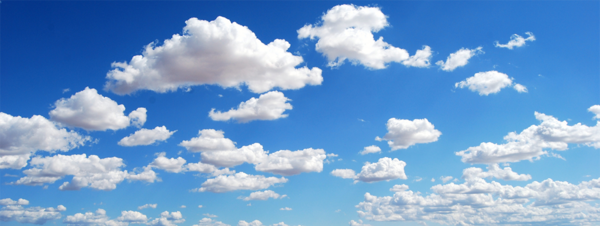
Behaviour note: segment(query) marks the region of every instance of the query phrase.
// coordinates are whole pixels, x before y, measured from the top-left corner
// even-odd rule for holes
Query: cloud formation
[[[251,193],[248,197],[238,197],[239,199],[243,199],[244,201],[259,200],[266,200],[270,198],[277,199],[287,197],[287,195],[281,195],[271,190],[267,190],[263,191],[259,191]]]
[[[377,142],[378,141],[388,140],[388,144],[392,149],[392,151],[400,149],[405,149],[418,143],[429,143],[437,141],[439,136],[441,135],[441,132],[435,129],[433,124],[426,119],[417,119],[410,121],[411,120],[390,118],[386,124],[388,132],[383,138],[376,137]]]
[[[225,224],[219,221],[209,218],[202,218],[198,223],[193,225],[194,226],[230,226],[229,224]]]
[[[369,183],[383,181],[387,181],[395,179],[407,179],[404,170],[406,163],[396,158],[393,159],[386,157],[379,159],[377,163],[372,163],[366,162],[359,174],[355,174],[354,170],[348,169],[337,169],[332,171],[331,173],[333,176],[340,177],[346,179],[354,179],[355,183],[359,181]]]
[[[524,46],[526,41],[534,41],[536,40],[534,35],[530,32],[526,32],[526,33],[528,36],[527,38],[523,38],[523,37],[517,34],[513,34],[510,38],[510,41],[506,44],[501,44],[497,41],[495,42],[495,46],[500,48],[504,48],[511,49],[511,50],[515,47],[519,47]]]
[[[529,174],[519,174],[515,172],[509,167],[505,167],[501,169],[498,164],[491,164],[487,166],[488,171],[484,172],[481,168],[473,167],[468,168],[463,170],[463,179],[468,178],[466,179],[473,178],[494,178],[501,179],[507,181],[513,180],[522,181],[526,181],[532,178]]]
[[[16,201],[9,198],[4,199],[0,200],[0,206],[3,206],[0,209],[0,221],[5,222],[15,221],[24,224],[28,223],[42,225],[49,221],[59,219],[62,217],[61,212],[66,211],[66,209],[63,205],[59,205],[55,208],[51,207],[46,208],[40,207],[34,207],[24,208],[23,205],[29,205],[29,201],[24,199],[19,199]]]
[[[432,56],[432,52],[430,47],[426,45],[424,45],[422,50],[417,50],[415,55],[411,56],[406,60],[402,61],[402,64],[408,67],[410,66],[415,67],[426,68],[430,66],[430,61]]]
[[[158,142],[167,140],[172,134],[177,131],[170,131],[164,126],[158,127],[158,126],[151,130],[149,130],[144,128],[137,131],[135,133],[121,139],[118,144],[122,146],[131,146],[150,145]]]
[[[373,145],[365,147],[362,151],[358,152],[362,155],[364,155],[372,153],[381,153],[381,148],[375,145]]]
[[[192,86],[207,84],[218,85],[225,88],[247,85],[250,91],[257,93],[266,92],[276,87],[284,90],[301,88],[307,85],[320,85],[323,79],[321,75],[321,69],[314,67],[310,70],[307,66],[295,68],[303,62],[302,57],[293,55],[287,51],[290,45],[286,40],[277,39],[265,46],[249,28],[238,24],[223,17],[218,17],[213,21],[208,21],[191,18],[187,20],[182,35],[174,34],[171,39],[166,39],[161,47],[152,42],[146,46],[142,54],[134,56],[129,63],[125,62],[116,62],[112,63],[113,70],[107,73],[105,89],[121,95],[127,94],[144,89],[162,93]]]
[[[446,61],[446,62],[440,60],[440,61],[436,62],[436,65],[440,66],[442,70],[450,72],[459,67],[462,67],[468,64],[468,60],[472,57],[479,54],[483,54],[482,47],[479,47],[475,49],[462,48],[456,52],[449,55]]]
[[[468,78],[464,81],[459,82],[454,84],[456,88],[463,88],[468,87],[471,91],[480,93],[478,94],[488,96],[486,95],[497,93],[502,89],[506,87],[511,86],[513,79],[508,77],[509,76],[505,74],[497,71],[489,71],[485,72],[481,72],[477,73],[473,76]],[[516,84],[512,87],[520,93],[527,92],[527,88],[520,84]]]
[[[235,120],[242,123],[246,123],[255,120],[275,120],[281,118],[285,118],[289,115],[283,113],[284,111],[292,109],[292,105],[287,102],[291,99],[286,98],[283,93],[276,91],[272,91],[267,93],[260,95],[258,99],[254,98],[254,97],[245,102],[240,103],[237,109],[232,109],[226,112],[215,111],[214,107],[209,113],[209,117],[215,121],[222,121]]]
[[[209,192],[220,193],[233,191],[238,190],[257,190],[266,189],[269,187],[279,183],[285,183],[289,180],[283,177],[279,178],[275,177],[267,177],[260,175],[250,175],[242,172],[231,175],[220,175],[214,178],[208,179],[203,183],[202,182],[201,188],[195,189],[192,191],[203,192]]]
[[[224,132],[220,130],[209,129],[199,130],[199,136],[191,139],[182,141],[179,145],[185,147],[188,151],[193,152],[200,152],[223,151],[229,151],[237,149],[234,142],[229,139],[224,137]]]

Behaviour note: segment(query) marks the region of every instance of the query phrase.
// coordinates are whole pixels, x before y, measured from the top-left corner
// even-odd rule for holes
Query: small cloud
[[[198,208],[203,208],[203,205],[199,205]]]
[[[413,181],[417,182],[420,182],[423,178],[417,176],[415,180]]]
[[[362,122],[366,122],[365,121],[364,119],[360,119],[359,117],[358,121]]]
[[[583,177],[591,177],[591,175],[586,175]]]
[[[63,88],[62,93],[70,92],[69,91],[71,90],[68,88],[64,89]]]
[[[18,177],[18,175],[15,175],[9,174],[8,173],[3,176],[8,177]]]
[[[217,216],[217,215],[206,213],[204,214],[203,215],[210,218],[216,218]]]
[[[444,182],[442,183],[446,183],[446,182],[451,180],[454,178],[451,176],[441,176],[440,179]]]
[[[187,206],[184,205],[180,206],[180,208],[187,208],[185,207]]]
[[[433,178],[432,177],[431,182],[435,182],[435,179]]]
[[[46,185],[42,188],[44,189],[48,189],[48,185]]]
[[[335,213],[338,213],[342,210],[340,209],[336,210],[335,209]]]
[[[219,97],[223,97],[223,95],[222,94],[218,94]]]
[[[289,211],[290,211],[293,209],[288,207],[282,207],[284,208],[280,208],[280,210]]]
[[[248,203],[247,206],[251,206],[251,203]]]

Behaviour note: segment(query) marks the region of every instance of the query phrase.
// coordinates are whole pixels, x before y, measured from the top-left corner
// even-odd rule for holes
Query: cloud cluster
[[[115,219],[111,219],[106,215],[106,211],[103,209],[99,209],[94,212],[78,213],[66,217],[63,221],[65,224],[74,226],[81,225],[95,225],[118,226],[126,226],[130,224],[144,224],[154,226],[176,226],[176,223],[181,223],[185,221],[182,215],[179,211],[170,213],[167,211],[161,213],[160,218],[156,218],[150,221],[146,215],[136,211],[122,211],[120,216]]]
[[[209,218],[202,218],[198,223],[193,225],[194,226],[230,226],[229,224],[225,224],[219,221]]]
[[[326,56],[329,62],[329,66],[334,67],[343,64],[345,60],[349,60],[354,64],[361,64],[368,68],[375,69],[381,69],[386,68],[388,62],[395,62],[400,63],[410,58],[407,51],[403,49],[395,47],[383,41],[383,36],[376,40],[372,34],[388,26],[387,16],[383,14],[379,8],[349,5],[337,5],[330,9],[321,17],[321,21],[315,25],[306,25],[298,30],[298,39],[308,38],[313,39],[317,36],[316,50]],[[425,64],[424,58],[427,58],[426,47],[422,53],[417,52],[417,55],[406,64],[406,66],[421,66]]]
[[[111,99],[98,94],[97,90],[86,87],[83,91],[78,92],[67,99],[61,99],[55,102],[55,108],[48,113],[52,120],[69,126],[82,128],[89,131],[96,131],[117,130],[125,128],[131,125],[141,127],[146,121],[146,108],[139,108],[132,112],[127,116],[124,115],[125,105],[120,105]]]
[[[147,208],[151,208],[155,209],[157,206],[157,204],[146,204],[141,206],[140,207],[139,205],[138,210],[141,210]]]
[[[220,175],[214,178],[207,179],[203,184],[202,182],[201,188],[195,189],[193,191],[201,192],[205,192],[207,191],[211,192],[220,193],[238,190],[257,190],[266,189],[269,187],[279,183],[285,183],[289,180],[283,177],[279,178],[275,177],[267,177],[260,175],[250,175],[242,172],[231,175]]]
[[[506,162],[516,162],[524,160],[528,160],[533,161],[548,153],[546,149],[563,151],[568,149],[568,144],[582,144],[596,148],[600,148],[600,123],[592,127],[587,126],[580,123],[570,126],[566,121],[560,121],[552,116],[546,115],[542,113],[535,112],[535,118],[542,122],[538,125],[532,125],[518,134],[515,132],[511,132],[503,138],[508,142],[501,144],[497,144],[489,142],[483,142],[479,146],[471,147],[462,151],[456,152],[456,156],[462,156],[461,160],[466,163],[477,164],[490,164]]]
[[[523,37],[517,34],[513,34],[510,38],[510,41],[506,44],[501,44],[497,41],[496,40],[495,46],[500,48],[504,48],[511,49],[511,50],[515,47],[520,47],[524,45],[526,41],[534,41],[536,40],[534,35],[530,32],[526,32],[526,33],[528,36],[527,38],[523,38]]]
[[[267,93],[260,95],[258,99],[254,98],[254,97],[245,102],[240,103],[237,109],[232,109],[226,112],[215,111],[214,107],[209,113],[209,116],[212,120],[219,121],[235,120],[242,123],[246,123],[255,120],[275,120],[281,118],[285,118],[289,115],[283,113],[284,111],[292,109],[292,105],[287,102],[291,99],[286,98],[283,93],[276,91],[272,91]]]
[[[92,139],[87,136],[82,136],[75,132],[67,130],[39,115],[35,115],[30,118],[23,118],[19,116],[12,116],[6,113],[0,112],[0,169],[12,168],[13,169],[20,169],[26,166],[31,155],[38,151],[45,151],[49,152],[62,151],[68,151],[83,145]]]
[[[426,45],[424,45],[422,50],[417,50],[415,55],[411,56],[406,60],[402,61],[402,64],[408,67],[410,66],[414,67],[418,67],[425,68],[430,66],[430,61],[432,56],[432,52],[430,47]]]
[[[25,223],[42,225],[49,221],[59,219],[63,216],[59,213],[67,210],[63,205],[59,205],[55,208],[51,207],[46,208],[38,207],[34,207],[24,208],[23,205],[29,205],[29,201],[24,199],[13,200],[9,198],[5,198],[0,200],[0,206],[3,206],[0,209],[0,221],[6,222],[15,221],[25,225]]]
[[[505,74],[497,71],[489,71],[485,72],[481,72],[477,73],[472,77],[467,78],[466,80],[461,82],[455,83],[455,87],[459,88],[463,88],[468,87],[471,91],[480,93],[478,94],[487,96],[487,95],[500,92],[500,90],[504,88],[512,85],[513,79],[508,77],[509,76]],[[520,84],[515,83],[513,87],[516,90],[520,93],[527,92],[527,88]]]
[[[468,64],[469,59],[474,56],[479,54],[483,54],[482,47],[479,47],[475,49],[462,48],[456,52],[455,53],[451,53],[447,58],[446,62],[440,60],[440,61],[436,62],[436,65],[440,66],[441,69],[445,71],[452,71],[459,67],[462,67]]]
[[[437,141],[439,136],[441,135],[441,132],[435,129],[433,124],[426,119],[417,119],[410,121],[411,120],[390,118],[386,124],[388,132],[383,138],[376,137],[377,141],[387,140],[389,146],[393,149],[391,150],[405,149],[418,143],[429,143]]]
[[[238,197],[239,199],[243,199],[244,201],[259,200],[266,200],[270,198],[276,199],[280,199],[288,196],[286,195],[281,195],[271,190],[267,190],[263,191],[259,191],[251,193],[248,197]]]
[[[393,159],[386,157],[379,159],[377,163],[372,163],[366,162],[359,174],[355,174],[354,170],[348,169],[337,169],[331,172],[332,176],[340,177],[346,179],[353,179],[357,182],[360,181],[369,183],[381,181],[387,181],[395,179],[407,179],[404,170],[406,163],[396,158]]]
[[[468,168],[463,171],[463,178],[494,178],[501,179],[507,181],[511,180],[524,181],[530,180],[532,177],[528,174],[519,174],[515,172],[509,167],[505,167],[501,169],[498,164],[491,164],[487,166],[488,171],[484,172],[481,168],[473,167]]]
[[[191,139],[182,141],[179,145],[182,146],[191,152],[200,152],[223,151],[229,151],[237,149],[234,142],[229,139],[224,137],[224,132],[219,130],[209,129],[199,130],[199,136]]]
[[[172,134],[177,131],[170,131],[164,126],[158,127],[158,126],[151,130],[145,129],[141,129],[130,135],[121,139],[118,144],[122,146],[131,146],[150,145],[160,141],[164,141],[168,139]]]
[[[242,220],[240,220],[237,226],[267,226],[258,220],[255,220],[251,222],[247,222]],[[283,222],[281,222],[268,226],[289,226]]]
[[[191,18],[187,20],[182,35],[174,34],[171,39],[166,39],[161,47],[153,43],[148,44],[142,54],[134,56],[129,63],[125,62],[115,62],[111,65],[114,69],[107,73],[105,89],[121,95],[133,93],[137,90],[144,89],[162,93],[196,85],[211,84],[223,87],[239,87],[246,84],[253,93],[264,93],[276,87],[283,89],[298,89],[308,85],[320,85],[323,79],[319,68],[296,67],[303,62],[302,57],[293,55],[287,51],[290,45],[286,40],[277,39],[265,46],[248,27],[242,26],[223,17],[218,17],[213,21],[208,21]]]

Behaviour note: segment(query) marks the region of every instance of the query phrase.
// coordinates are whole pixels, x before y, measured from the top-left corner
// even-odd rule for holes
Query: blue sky
[[[497,2],[413,1],[352,2],[330,1],[157,2],[153,1],[71,2],[3,1],[1,7],[0,219],[3,225],[34,224],[83,225],[363,225],[596,224],[600,221],[600,125],[600,4],[596,1]]]

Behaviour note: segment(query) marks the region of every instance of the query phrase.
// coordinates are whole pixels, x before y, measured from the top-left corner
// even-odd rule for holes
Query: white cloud
[[[474,164],[489,164],[507,162],[517,162],[523,160],[528,160],[532,161],[541,157],[539,156],[548,154],[544,149],[557,150],[562,151],[567,150],[569,144],[582,144],[600,149],[600,123],[593,127],[589,127],[580,123],[570,126],[568,125],[567,121],[561,121],[551,116],[535,112],[535,118],[541,121],[540,125],[533,125],[524,130],[520,133],[512,132],[503,138],[508,142],[501,144],[497,144],[489,142],[483,142],[479,146],[471,147],[462,151],[456,152],[456,155],[461,156],[463,162]]]
[[[158,127],[158,126],[151,130],[149,130],[144,128],[137,131],[129,136],[125,137],[118,142],[119,145],[124,146],[129,146],[150,145],[160,141],[164,141],[168,139],[172,134],[177,131],[170,131],[164,126]]]
[[[463,170],[463,179],[468,178],[489,178],[491,177],[501,179],[506,181],[511,180],[526,181],[531,179],[531,176],[528,174],[519,174],[515,172],[509,167],[505,167],[501,170],[498,164],[491,164],[487,166],[488,172],[483,172],[482,168],[472,167]]]
[[[323,160],[327,157],[325,151],[322,149],[317,149],[307,148],[307,149],[295,151],[284,150],[278,151],[268,155],[261,161],[256,164],[255,168],[257,171],[268,172],[275,174],[286,176],[296,175],[301,173],[316,172],[321,172],[323,169]]]
[[[197,223],[199,224],[195,224],[192,226],[230,226],[230,225],[222,223],[222,222],[215,220],[214,220],[210,218],[203,218]]]
[[[186,208],[186,206],[185,205],[181,205],[180,208]]]
[[[271,190],[266,190],[264,191],[259,191],[251,193],[248,197],[239,197],[239,199],[243,199],[244,201],[257,200],[267,200],[270,198],[277,199],[287,197],[287,195],[280,195],[277,193]]]
[[[132,173],[131,171],[127,177],[128,181],[129,180],[146,181],[144,182],[152,183],[155,181],[160,181],[160,178],[158,178],[156,172],[153,171],[151,166],[145,166],[141,172],[136,168]]]
[[[290,211],[293,209],[288,207],[282,207],[284,208],[280,208],[280,210],[289,211]]]
[[[430,189],[435,193],[423,196],[418,192],[408,191],[408,186],[396,189],[393,196],[376,197],[366,192],[364,201],[357,205],[359,215],[369,220],[382,221],[418,221],[425,220],[443,224],[460,225],[497,224],[527,224],[538,223],[546,225],[569,224],[583,224],[600,221],[600,208],[592,206],[590,202],[600,201],[600,178],[582,182],[578,185],[548,179],[541,182],[533,182],[523,187],[507,185],[502,185],[497,182],[487,182],[480,178],[467,178],[464,184],[456,184],[452,183],[435,185]]]
[[[241,220],[240,219],[237,226],[266,226],[263,223],[257,220],[251,221],[253,222],[248,222]],[[289,226],[283,222],[280,222],[272,225],[269,226]]]
[[[208,179],[201,185],[202,187],[194,190],[194,191],[203,192],[207,191],[212,192],[219,193],[232,191],[239,190],[257,190],[266,189],[269,187],[279,183],[285,183],[289,180],[283,177],[279,178],[275,177],[267,177],[260,175],[251,175],[242,172],[232,175],[220,175],[214,178]]]
[[[66,208],[62,205],[60,205],[55,208],[51,207],[45,208],[39,207],[35,207],[23,208],[22,205],[29,205],[29,201],[24,199],[19,199],[16,201],[9,198],[4,199],[0,200],[0,205],[3,206],[0,210],[0,221],[7,222],[11,221],[15,221],[24,224],[26,223],[43,225],[48,221],[59,219],[62,217],[61,212],[66,211]]]
[[[258,99],[254,98],[254,97],[245,102],[240,103],[237,109],[232,109],[226,112],[215,111],[214,107],[209,113],[209,117],[213,120],[218,121],[227,121],[232,119],[242,123],[246,123],[255,120],[275,120],[281,118],[286,118],[288,115],[283,112],[292,109],[292,105],[287,102],[291,99],[286,98],[283,93],[276,91],[272,91],[267,93],[260,95]]]
[[[188,151],[193,152],[199,152],[222,151],[227,151],[236,149],[234,142],[229,139],[224,137],[224,132],[220,130],[209,129],[199,130],[199,136],[195,137],[190,140],[186,140],[182,141],[179,145],[185,147]]]
[[[186,160],[181,157],[176,158],[165,158],[166,154],[167,153],[163,152],[158,154],[158,156],[153,162],[149,164],[150,167],[164,170],[168,172],[174,173],[178,173],[185,170],[184,166],[186,162]]]
[[[177,222],[178,223],[182,223],[186,221],[185,220],[182,215],[180,211],[173,212],[169,213],[168,211],[165,211],[161,213],[160,218],[156,218],[149,222],[147,224],[151,226],[175,226]]]
[[[155,209],[157,206],[157,204],[146,204],[141,206],[140,207],[139,205],[138,210],[141,210],[147,208],[151,208]]]
[[[203,208],[203,205],[199,205],[198,208]]]
[[[356,176],[356,174],[354,170],[350,169],[335,169],[330,173],[331,175],[345,179],[354,179]]]
[[[210,218],[215,218],[219,216],[212,214],[206,213],[202,215],[206,216]]]
[[[227,151],[223,151],[201,152],[201,161],[204,163],[212,164],[212,165],[224,167],[230,167],[242,164],[245,162],[252,164],[257,164],[265,159],[268,153],[264,151],[262,146],[258,143],[254,143],[254,144],[242,147],[238,149]]]
[[[411,56],[406,60],[402,62],[402,64],[408,67],[410,66],[414,67],[418,67],[425,68],[430,66],[430,61],[432,56],[432,52],[430,47],[425,45],[422,50],[417,50],[415,55]]]
[[[405,149],[418,143],[428,143],[437,141],[439,136],[441,135],[441,132],[435,129],[433,124],[432,124],[426,119],[416,119],[412,121],[404,119],[390,118],[386,124],[388,132],[383,138],[376,137],[377,141],[387,140],[389,146],[393,149],[391,150]]]
[[[362,155],[364,155],[372,153],[381,153],[381,148],[375,145],[370,145],[372,146],[365,147],[362,151],[358,152]]]
[[[435,179],[433,178],[432,177],[431,182],[435,182]]]
[[[594,105],[589,108],[588,107],[588,111],[593,113],[596,115],[592,118],[595,119],[600,119],[600,105]]]
[[[148,221],[148,220],[147,216],[139,212],[135,211],[122,211],[121,214],[121,216],[117,218],[117,221],[131,223],[144,223]]]
[[[404,191],[409,189],[409,186],[404,184],[400,184],[402,185],[395,185],[391,188],[389,190],[393,192],[399,192]]]
[[[468,87],[472,91],[477,92],[481,95],[487,95],[500,92],[500,90],[504,88],[512,85],[513,79],[508,77],[509,76],[505,74],[497,71],[489,71],[485,72],[481,72],[477,73],[472,77],[467,78],[466,80],[461,82],[455,83],[455,87],[459,88],[463,88]],[[527,92],[527,88],[520,84],[516,84],[512,87],[520,93]]]
[[[70,226],[89,225],[96,225],[125,226],[130,223],[126,221],[112,220],[106,215],[106,211],[103,209],[98,209],[95,213],[89,212],[84,213],[86,214],[78,213],[66,217],[62,222]],[[120,218],[125,220],[130,218],[135,221],[131,223],[142,223],[134,220],[144,219],[148,220],[146,216],[138,212],[134,211],[123,211]]]
[[[356,221],[352,220],[349,223],[350,226],[372,226],[369,224],[362,223],[364,222],[361,220]]]
[[[479,48],[473,49],[462,48],[455,53],[451,53],[448,57],[446,61],[446,62],[440,60],[440,61],[436,62],[436,65],[440,66],[441,69],[445,71],[452,71],[458,67],[462,67],[468,64],[468,60],[472,57],[479,54],[483,54],[482,47],[477,47]]]
[[[386,157],[379,159],[377,163],[372,163],[366,162],[359,174],[357,174],[355,180],[371,183],[385,180],[387,181],[395,179],[407,179],[404,170],[406,163],[396,158],[393,159]]]
[[[510,38],[510,41],[506,44],[501,44],[497,41],[496,40],[495,46],[501,48],[513,49],[515,47],[520,47],[524,45],[526,41],[534,41],[536,40],[534,35],[530,32],[526,32],[526,33],[528,36],[527,38],[523,38],[523,37],[517,34],[513,34]]]
[[[13,169],[20,169],[26,166],[31,155],[38,151],[46,151],[52,153],[56,151],[68,151],[83,145],[92,139],[87,136],[82,136],[75,132],[60,127],[54,123],[39,115],[35,115],[30,118],[15,117],[0,111],[0,169],[12,168]]]
[[[451,180],[454,178],[451,176],[441,176],[440,178],[444,184],[445,182],[446,184],[446,182]]]
[[[133,124],[137,126],[143,125],[146,120],[146,108],[140,108],[131,112],[128,116],[124,116],[125,106],[119,104],[107,97],[100,95],[95,89],[86,87],[83,91],[78,92],[67,99],[63,98],[55,102],[55,108],[49,112],[51,120],[70,126],[82,128],[89,131],[97,130],[98,131],[104,131],[108,129],[113,130],[117,130],[125,128]]]
[[[166,39],[161,47],[153,43],[147,45],[142,55],[135,55],[130,62],[115,62],[111,65],[114,69],[107,73],[107,82],[104,88],[120,95],[132,93],[137,90],[144,89],[162,93],[195,85],[212,84],[224,87],[239,87],[246,84],[253,93],[264,93],[276,87],[283,89],[298,89],[308,85],[320,85],[323,79],[319,68],[295,67],[303,62],[302,57],[293,55],[287,51],[290,45],[286,40],[277,39],[267,45],[263,44],[248,27],[242,26],[223,17],[218,17],[213,21],[207,21],[191,18],[186,21],[186,25],[183,29],[183,35],[174,34],[171,39]]]
[[[383,14],[379,8],[349,5],[337,5],[330,9],[321,17],[321,21],[316,25],[306,25],[297,31],[299,39],[308,38],[313,39],[317,36],[316,50],[324,54],[327,58],[331,67],[342,65],[346,59],[355,64],[361,64],[368,68],[375,69],[382,69],[386,67],[386,63],[393,62],[401,62],[408,59],[409,55],[407,51],[403,49],[395,47],[383,41],[383,36],[375,40],[372,32],[376,32],[388,26],[387,16]]]

